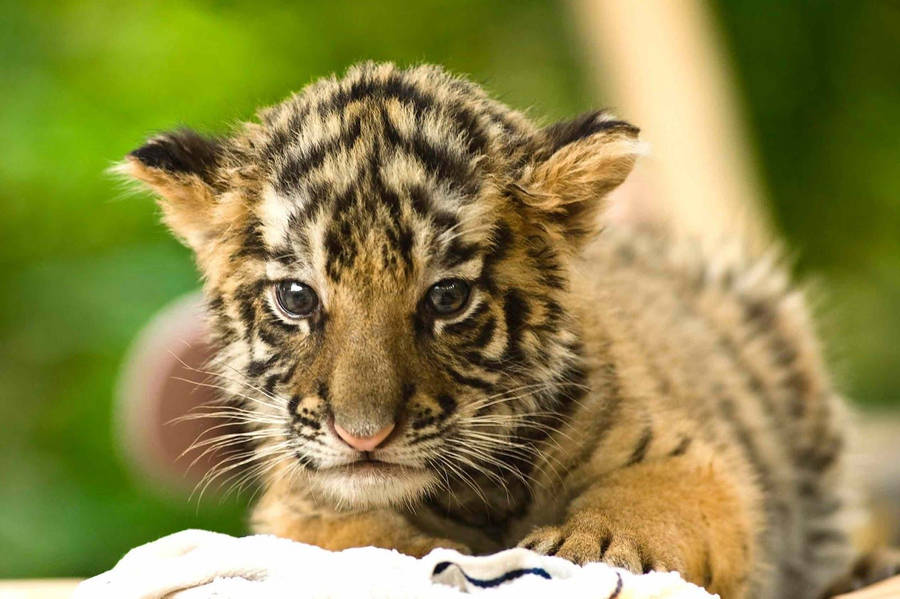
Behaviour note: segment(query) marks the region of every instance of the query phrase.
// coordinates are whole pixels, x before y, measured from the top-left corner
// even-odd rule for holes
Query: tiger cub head
[[[214,363],[236,417],[248,425],[258,461],[271,477],[295,477],[308,491],[326,500],[356,508],[405,502],[463,479],[474,469],[503,475],[527,470],[533,450],[584,390],[579,331],[569,312],[569,264],[597,228],[597,214],[607,193],[626,179],[639,149],[636,128],[601,111],[539,129],[519,113],[489,98],[478,86],[430,65],[401,69],[392,65],[367,63],[350,68],[343,78],[321,79],[223,137],[207,137],[185,129],[157,135],[129,154],[118,169],[155,191],[167,226],[197,254],[218,353]]]

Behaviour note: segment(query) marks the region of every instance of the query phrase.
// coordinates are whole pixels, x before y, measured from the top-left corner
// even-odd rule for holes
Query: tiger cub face
[[[352,67],[342,79],[322,79],[224,137],[210,138],[185,130],[158,135],[130,154],[119,168],[157,192],[166,224],[195,252],[203,276],[218,352],[215,365],[233,405],[232,414],[245,422],[260,464],[275,474],[303,479],[308,489],[333,502],[356,507],[402,502],[468,477],[474,468],[500,476],[522,470],[539,440],[583,390],[584,376],[577,323],[569,316],[568,265],[592,232],[603,196],[626,177],[636,157],[637,129],[600,112],[538,130],[518,113],[488,98],[478,86],[429,65],[403,70],[387,63]]]

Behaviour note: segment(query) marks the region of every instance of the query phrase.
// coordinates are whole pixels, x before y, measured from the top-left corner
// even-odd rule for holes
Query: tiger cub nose
[[[370,436],[356,436],[352,434],[335,422],[334,429],[340,438],[351,447],[359,451],[372,451],[381,443],[385,440],[395,427],[393,422]]]

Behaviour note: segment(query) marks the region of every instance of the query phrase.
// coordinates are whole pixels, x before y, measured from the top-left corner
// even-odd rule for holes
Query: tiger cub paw
[[[544,555],[561,557],[580,565],[592,562],[602,562],[637,573],[645,573],[655,570],[662,571],[681,570],[681,560],[671,553],[660,548],[654,548],[653,544],[636,538],[627,531],[616,531],[608,526],[579,526],[567,523],[560,526],[547,526],[536,529],[517,545]]]

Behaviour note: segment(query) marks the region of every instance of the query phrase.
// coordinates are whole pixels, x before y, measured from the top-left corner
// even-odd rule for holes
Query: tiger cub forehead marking
[[[490,233],[487,210],[477,202],[490,174],[509,158],[511,149],[534,131],[523,117],[489,100],[481,89],[431,66],[402,71],[388,65],[364,65],[351,70],[342,80],[325,79],[262,114],[265,134],[260,144],[267,179],[257,212],[262,228],[261,234],[272,254],[280,252],[324,267],[330,280],[337,281],[353,266],[372,272],[390,272],[405,279],[414,277],[417,266],[438,261],[437,267],[450,268],[473,258]]]

